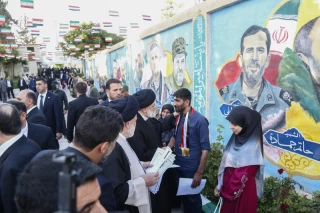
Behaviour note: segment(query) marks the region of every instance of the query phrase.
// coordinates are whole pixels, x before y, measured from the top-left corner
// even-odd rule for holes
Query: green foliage
[[[14,76],[12,79],[13,83],[13,87],[14,89],[18,88],[18,85],[20,77],[18,76]]]
[[[6,8],[8,3],[7,1],[1,0],[0,1],[0,14],[4,16],[5,16],[5,23],[0,27],[11,28],[11,27],[13,24],[17,24],[17,21],[14,19],[13,19],[11,15]],[[12,32],[11,34],[0,34],[0,43],[3,44],[8,43],[8,41],[6,39],[7,36],[13,36]]]
[[[224,137],[223,139],[222,134],[224,127],[220,124],[219,123],[217,130],[218,135],[215,142],[211,144],[211,151],[209,152],[208,159],[206,167],[204,174],[204,178],[207,179],[206,185],[203,191],[202,190],[202,194],[214,203],[217,203],[219,198],[215,197],[214,194],[214,190],[217,185],[217,176],[223,152],[224,146],[223,148]]]
[[[76,53],[76,57],[80,57],[86,50],[84,47],[85,44],[89,44],[90,48],[94,48],[94,44],[100,44],[100,48],[89,51],[89,56],[93,56],[92,55],[97,53],[98,51],[105,50],[107,45],[111,45],[111,46],[124,40],[125,39],[112,33],[108,33],[107,31],[103,30],[99,30],[99,33],[93,34],[92,33],[92,26],[95,24],[91,22],[89,23],[82,23],[79,28],[71,30],[64,37],[65,42],[60,42],[59,46],[60,46],[67,55],[70,55],[71,51]],[[80,51],[76,51],[71,49],[70,50],[68,46],[69,44],[73,44],[77,47],[80,48]],[[105,40],[106,37],[111,37],[112,39],[112,43],[106,43]],[[73,41],[78,37],[82,38],[82,42],[77,42]]]
[[[275,213],[279,212],[292,213],[320,213],[320,199],[318,190],[311,195],[312,197],[308,199],[307,195],[299,194],[296,189],[303,190],[303,187],[293,179],[288,177],[280,177],[280,178],[276,177],[269,177],[265,178],[264,183],[264,193],[263,197],[259,200],[258,209],[258,213]],[[278,171],[282,171],[281,169]]]
[[[161,16],[161,20],[165,20],[172,17],[176,14],[179,9],[183,7],[183,3],[178,4],[175,0],[166,0],[165,6],[161,10],[162,15]]]
[[[24,17],[20,20],[18,21],[16,25],[18,29],[15,31],[17,32],[16,36],[18,40],[19,41],[24,44],[35,44],[36,42],[36,37],[29,35],[29,29],[27,25],[28,18],[25,14]]]

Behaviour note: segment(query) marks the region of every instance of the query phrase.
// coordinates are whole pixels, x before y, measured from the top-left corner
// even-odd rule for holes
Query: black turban
[[[139,103],[140,105],[140,109],[145,108],[151,105],[155,101],[156,97],[156,96],[153,90],[149,89],[143,89],[133,94],[133,97],[135,97]]]
[[[162,107],[162,111],[166,109],[170,111],[171,115],[174,111],[174,107],[170,104],[166,104]]]
[[[138,102],[134,97],[130,96],[126,96],[121,98],[120,98],[113,101],[109,102],[108,107],[112,108],[119,112],[120,113],[122,117],[124,122],[127,122],[133,119],[137,114],[140,108],[139,109],[139,104]]]

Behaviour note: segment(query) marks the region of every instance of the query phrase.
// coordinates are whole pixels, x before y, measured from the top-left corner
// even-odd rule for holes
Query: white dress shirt
[[[25,127],[21,129],[21,133],[25,135],[27,138],[28,136],[28,122],[26,122],[26,126]]]
[[[8,79],[7,82],[7,87],[12,87],[11,83]]]
[[[21,138],[23,134],[20,131],[20,133],[4,143],[0,146],[0,158],[8,148],[14,144],[17,140]]]
[[[23,84],[23,79],[20,79],[20,85],[22,88]]]
[[[40,94],[40,92],[37,100],[37,106],[40,110],[40,105],[41,95],[43,96],[43,101],[42,99],[43,103],[43,107],[44,106],[47,93],[47,89],[46,92],[43,94]]]
[[[38,106],[34,106],[32,107],[31,108],[27,110],[27,114],[31,113],[29,112],[31,111]]]

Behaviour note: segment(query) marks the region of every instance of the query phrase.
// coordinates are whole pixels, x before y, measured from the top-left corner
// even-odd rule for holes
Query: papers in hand
[[[206,183],[206,179],[202,179],[200,184],[199,186],[195,188],[191,188],[191,187],[193,180],[194,179],[188,178],[180,178],[179,180],[179,184],[177,194],[177,196],[185,195],[200,194],[200,193],[203,189],[204,188]]]
[[[149,190],[154,194],[156,194],[158,192],[162,179],[162,177],[166,170],[170,168],[178,167],[178,166],[173,164],[175,160],[175,156],[176,155],[172,154],[172,150],[168,147],[165,148],[167,149],[162,149],[158,148],[151,161],[150,164],[153,165],[153,166],[147,169],[146,172],[147,173],[158,172],[159,174],[159,179],[158,183],[154,185],[149,187]]]

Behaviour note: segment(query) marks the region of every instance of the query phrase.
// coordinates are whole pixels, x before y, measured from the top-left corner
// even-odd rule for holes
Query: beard
[[[155,110],[148,110],[147,113],[147,117],[150,118],[154,118],[156,115]]]
[[[249,85],[247,86],[253,87],[260,81],[263,75],[265,67],[265,66],[266,65],[260,66],[260,64],[254,61],[251,61],[248,65],[243,67],[243,71],[246,82]],[[251,72],[251,66],[254,65],[256,67],[257,71],[254,73]],[[244,65],[244,60],[243,63]]]

